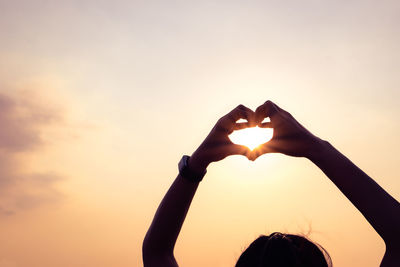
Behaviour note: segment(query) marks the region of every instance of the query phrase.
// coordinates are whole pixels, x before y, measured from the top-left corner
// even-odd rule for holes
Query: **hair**
[[[324,248],[318,244],[312,242],[305,237],[297,235],[278,233],[280,232],[275,232],[268,236],[263,235],[259,237],[249,245],[249,246],[241,255],[236,263],[235,267],[311,267],[332,267],[332,262],[330,256]]]

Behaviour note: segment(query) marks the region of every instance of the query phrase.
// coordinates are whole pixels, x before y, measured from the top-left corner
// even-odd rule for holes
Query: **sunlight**
[[[229,136],[230,139],[233,143],[242,145],[246,146],[250,149],[252,150],[259,146],[260,145],[271,140],[271,139],[273,135],[273,129],[269,128],[261,128],[257,126],[253,128],[248,128],[241,130],[235,131],[231,134]]]

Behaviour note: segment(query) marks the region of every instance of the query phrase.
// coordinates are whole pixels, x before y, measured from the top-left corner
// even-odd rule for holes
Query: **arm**
[[[178,175],[163,199],[157,210],[151,225],[145,237],[143,244],[143,258],[144,266],[161,266],[166,267],[178,266],[173,253],[176,241],[199,183],[192,182],[179,175]],[[218,161],[230,155],[244,155],[248,156],[250,153],[249,149],[243,146],[233,144],[230,140],[228,136],[232,131],[252,126],[254,119],[254,112],[244,106],[240,105],[218,121],[210,133],[204,141],[192,155],[188,164],[191,170],[196,173],[202,173],[211,162]],[[248,123],[236,123],[240,118],[247,119]]]
[[[156,214],[143,242],[143,258],[144,266],[178,266],[173,253],[174,246],[191,203],[198,186],[198,183],[191,182],[178,175],[163,199],[158,208]]]
[[[382,262],[382,266],[398,266],[400,262],[400,258],[398,254],[400,250],[400,204],[371,178],[355,165],[347,158],[327,142],[316,143],[315,149],[319,152],[308,158],[317,165],[352,203],[362,214],[384,241],[386,246],[386,250],[384,258]]]
[[[371,178],[361,170],[342,154],[327,142],[320,139],[309,132],[288,113],[269,100],[263,105],[256,110],[256,117],[261,127],[270,127],[274,128],[273,138],[268,142],[261,146],[253,156],[255,158],[262,154],[274,152],[283,153],[292,156],[305,157],[309,159],[318,166],[363,215],[385,242],[386,248],[386,252],[381,266],[398,266],[400,262],[400,256],[397,255],[400,248],[400,204],[392,197]],[[260,123],[264,117],[270,117],[271,122],[267,123]]]

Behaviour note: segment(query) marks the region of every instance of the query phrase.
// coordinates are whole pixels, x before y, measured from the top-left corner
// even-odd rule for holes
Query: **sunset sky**
[[[141,253],[142,241],[159,203],[177,174],[177,163],[184,154],[191,154],[206,136],[218,119],[240,103],[254,110],[269,98],[291,113],[314,134],[330,142],[396,198],[400,199],[399,157],[400,141],[400,2],[363,0],[345,1],[237,1],[152,1],[85,1],[0,1],[0,267],[117,267],[142,266]],[[176,257],[181,266],[232,266],[245,247],[258,236],[276,231],[305,234],[328,250],[335,266],[378,266],[384,252],[384,243],[362,216],[316,166],[306,159],[270,154],[251,162],[240,156],[233,156],[211,165],[195,197],[176,246]]]

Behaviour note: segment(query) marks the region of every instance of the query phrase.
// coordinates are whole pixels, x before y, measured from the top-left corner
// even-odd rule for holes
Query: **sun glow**
[[[233,143],[246,146],[250,149],[252,150],[259,146],[260,145],[267,142],[272,139],[273,133],[273,129],[269,128],[261,128],[257,126],[256,127],[243,129],[244,130],[239,130],[235,131],[231,134],[229,136],[230,139]]]

